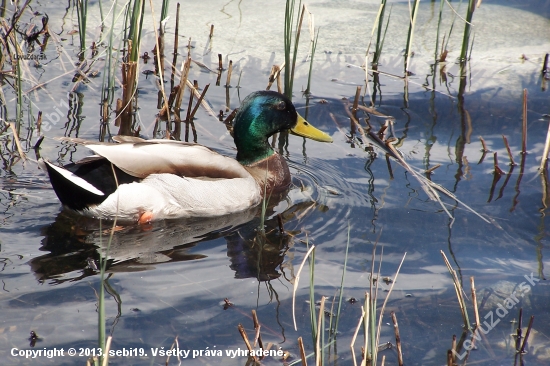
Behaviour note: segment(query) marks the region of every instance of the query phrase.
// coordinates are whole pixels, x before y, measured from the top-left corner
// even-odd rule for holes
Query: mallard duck
[[[41,158],[39,165],[47,171],[54,190],[63,205],[82,214],[98,218],[137,221],[141,223],[170,218],[197,217],[213,217],[242,211],[259,204],[263,197],[286,190],[291,182],[289,169],[284,158],[274,151],[268,142],[268,138],[277,132],[288,130],[295,134],[322,142],[332,142],[331,137],[308,123],[297,113],[291,101],[282,94],[271,91],[258,91],[245,98],[234,119],[233,136],[237,151],[236,160],[222,155],[202,145],[169,140],[145,140],[140,138],[118,136],[115,140],[119,143],[102,143],[71,139],[90,148],[95,154],[61,168]]]

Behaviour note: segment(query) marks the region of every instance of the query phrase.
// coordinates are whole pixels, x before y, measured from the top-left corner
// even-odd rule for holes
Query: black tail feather
[[[103,195],[94,193],[69,179],[55,169],[48,163],[45,164],[50,178],[50,181],[55,192],[62,204],[73,210],[82,210],[88,207],[102,203],[109,195],[116,191],[117,185],[139,181],[141,178],[134,177],[124,172],[112,164],[105,158],[98,157],[97,159],[85,160],[81,162],[68,164],[62,168],[83,179],[98,190],[104,193]]]

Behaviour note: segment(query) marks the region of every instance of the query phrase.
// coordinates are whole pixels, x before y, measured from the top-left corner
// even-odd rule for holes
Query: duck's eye
[[[286,103],[283,101],[282,101],[278,103],[277,108],[278,110],[282,110],[286,109]]]

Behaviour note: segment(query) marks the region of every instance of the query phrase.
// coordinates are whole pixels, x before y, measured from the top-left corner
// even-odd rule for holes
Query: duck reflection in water
[[[199,243],[225,237],[227,244],[227,253],[231,263],[230,268],[235,271],[235,278],[245,278],[252,277],[262,281],[267,281],[277,278],[282,274],[277,270],[284,260],[286,251],[291,243],[293,235],[280,231],[276,215],[264,222],[264,230],[260,230],[259,207],[239,213],[221,217],[203,219],[167,220],[153,223],[147,227],[140,225],[133,225],[115,228],[108,254],[107,272],[111,273],[149,270],[162,263],[202,259],[208,257],[192,249]],[[90,219],[63,211],[59,214],[54,223],[44,228],[41,250],[50,252],[42,256],[31,259],[29,263],[37,279],[41,282],[50,280],[54,283],[79,280],[98,273],[101,246],[106,248],[112,228],[112,222]],[[292,219],[294,215],[284,213],[280,215],[285,221]],[[287,210],[293,212],[298,208],[294,206]]]
[[[260,230],[261,221],[260,218],[256,218],[225,237],[227,244],[227,254],[231,262],[230,268],[235,271],[235,278],[255,278],[261,281],[267,281],[278,278],[281,274],[278,269],[285,259],[286,252],[292,244],[292,235],[281,230],[275,217],[265,222],[264,231]]]

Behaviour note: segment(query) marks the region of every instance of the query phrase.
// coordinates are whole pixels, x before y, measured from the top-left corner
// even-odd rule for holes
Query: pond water
[[[265,219],[266,237],[259,235],[260,211],[255,208],[238,215],[204,220],[174,220],[117,227],[112,238],[106,286],[106,331],[113,336],[112,350],[134,350],[134,354],[110,358],[113,365],[164,365],[167,357],[153,356],[153,350],[169,349],[177,338],[180,349],[192,352],[184,362],[191,365],[244,365],[247,358],[226,356],[226,352],[247,349],[236,327],[242,323],[251,339],[254,333],[251,309],[258,313],[263,341],[291,353],[288,362],[299,359],[297,337],[303,337],[306,352],[312,352],[309,306],[309,266],[304,266],[296,296],[297,332],[293,327],[292,304],[293,283],[310,244],[315,244],[315,298],[334,297],[340,287],[349,232],[349,250],[337,341],[325,363],[352,365],[350,343],[361,315],[361,304],[369,285],[373,247],[377,241],[377,260],[383,247],[381,277],[395,278],[401,258],[407,253],[387,305],[379,343],[395,342],[389,311],[396,312],[406,365],[443,365],[454,335],[462,335],[462,318],[453,283],[440,253],[445,252],[470,298],[470,276],[475,277],[480,317],[493,321],[468,358],[471,364],[514,365],[516,320],[522,307],[524,332],[530,315],[535,317],[523,362],[546,366],[550,361],[550,341],[547,230],[548,183],[538,169],[543,153],[550,112],[550,93],[541,75],[544,55],[550,52],[550,1],[484,1],[473,15],[475,37],[465,79],[460,77],[459,57],[464,23],[458,18],[448,44],[447,62],[433,65],[439,2],[420,3],[406,93],[403,79],[389,75],[402,75],[409,16],[407,2],[394,2],[379,67],[380,81],[375,90],[371,74],[366,94],[364,60],[379,1],[308,1],[320,31],[315,55],[310,96],[301,94],[307,83],[309,38],[305,19],[294,84],[294,104],[308,120],[334,137],[331,146],[293,136],[274,142],[292,170],[293,186],[284,198],[271,201]],[[67,350],[97,348],[99,274],[89,263],[99,260],[100,247],[106,245],[113,224],[79,217],[62,209],[46,177],[34,162],[20,160],[9,128],[0,135],[0,248],[0,356],[4,365],[85,365],[85,355],[67,356]],[[43,125],[50,123],[38,154],[62,165],[90,154],[85,147],[53,139],[62,135],[92,140],[101,139],[100,113],[101,81],[105,57],[98,56],[93,67],[100,75],[80,84],[73,81],[79,44],[76,11],[71,3],[32,1],[20,20],[21,27],[40,23],[41,14],[48,14],[51,36],[39,68],[31,61],[24,61],[24,103],[20,134],[24,151],[32,158],[38,137],[35,118],[39,110],[43,112]],[[202,87],[211,82],[206,98],[213,111],[235,108],[249,92],[266,88],[271,66],[284,62],[283,40],[284,6],[283,2],[210,1],[181,5],[179,51],[183,55],[190,37],[192,58],[216,71],[220,53],[225,67],[231,59],[234,67],[230,88],[215,85],[217,74],[194,63],[190,77]],[[374,155],[362,149],[358,140],[350,140],[349,112],[358,85],[363,87],[360,104],[370,109],[372,97],[378,113],[392,117],[396,146],[411,167],[421,172],[441,163],[430,177],[490,222],[484,221],[451,198],[441,197],[452,220],[437,202],[431,201],[416,178],[377,147]],[[165,137],[166,125],[154,123],[158,109],[158,90],[153,65],[140,62],[137,120],[142,138]],[[196,117],[197,142],[234,157],[234,144],[224,124],[201,107]],[[4,76],[1,83],[5,101],[0,117],[13,122],[17,101],[12,78]],[[87,41],[100,37],[99,2],[89,2]],[[15,350],[65,349],[65,357],[24,359]],[[148,2],[141,53],[152,50],[156,42]],[[171,59],[176,3],[170,3],[165,60]],[[521,155],[523,89],[527,91],[527,155]],[[387,118],[359,110],[362,125],[367,117],[376,132]],[[453,14],[446,4],[441,33],[449,31]],[[395,349],[380,351],[388,364],[398,364]],[[494,182],[494,151],[505,174]],[[506,137],[517,166],[510,167],[502,134]],[[391,284],[380,282],[379,307]],[[281,357],[266,357],[262,365],[283,364]],[[195,355],[199,351],[221,351],[225,356]],[[451,2],[463,18],[466,4]],[[361,332],[354,349],[358,355],[363,341]],[[14,9],[6,4],[5,19],[10,19]],[[483,155],[480,135],[491,151]],[[31,330],[39,336],[35,343],[29,340]],[[158,22],[160,3],[155,3],[155,18]],[[473,306],[468,299],[468,310],[473,323]],[[209,39],[210,25],[215,24],[213,39]],[[278,214],[286,232],[279,231]],[[506,302],[515,293],[518,302]],[[179,364],[173,356],[168,364]]]

